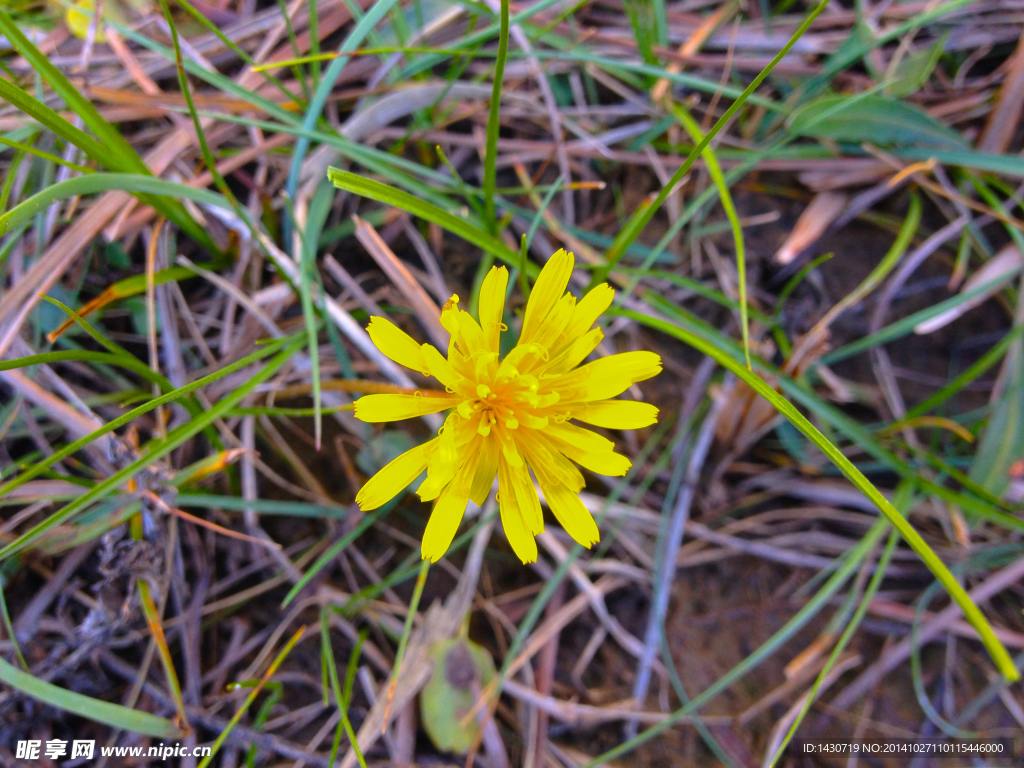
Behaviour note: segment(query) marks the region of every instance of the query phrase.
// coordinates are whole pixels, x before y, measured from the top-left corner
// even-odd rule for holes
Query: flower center
[[[513,370],[512,376],[496,377],[491,384],[479,383],[475,384],[475,397],[468,397],[459,407],[460,415],[468,419],[478,417],[478,433],[487,436],[496,424],[513,431],[523,426],[533,429],[544,429],[548,424],[551,413],[546,411],[559,400],[558,393],[543,394],[539,393],[540,381],[534,376]]]

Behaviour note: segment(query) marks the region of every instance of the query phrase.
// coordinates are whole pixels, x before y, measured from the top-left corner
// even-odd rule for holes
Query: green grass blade
[[[0,78],[0,98],[52,131],[63,139],[79,148],[88,156],[106,167],[115,162],[106,148],[92,137],[66,120],[62,116],[42,102],[37,100],[25,91],[4,78]],[[0,19],[4,11],[0,9]]]
[[[0,187],[0,211],[6,211],[14,186],[15,181],[18,176],[18,171],[27,156],[25,150],[15,150],[13,158],[8,165],[7,170],[2,187]],[[0,270],[2,270],[6,257],[5,252],[0,252]],[[2,251],[6,251],[14,241],[15,238],[11,238],[3,247]],[[38,138],[38,133],[33,133],[30,138],[34,143]]]
[[[1006,335],[971,366],[929,397],[909,410],[904,418],[908,420],[921,416],[944,402],[976,379],[1003,358],[1012,343],[1024,334],[1024,324],[1017,324]]]
[[[817,257],[800,269],[799,272],[790,279],[779,293],[776,300],[774,314],[780,316],[791,294],[806,277],[809,273],[822,264],[832,259],[835,254],[831,252]]]
[[[180,89],[191,117],[203,160],[217,188],[229,203],[234,211],[244,222],[249,223],[249,218],[245,216],[240,205],[217,168],[216,161],[212,154],[200,119],[195,106],[186,74],[177,27],[170,10],[167,0],[158,0],[171,32],[172,42]]]
[[[49,296],[42,296],[43,300],[59,308],[66,314],[89,335],[92,339],[105,348],[112,354],[126,357],[130,357],[134,360],[138,360],[126,350],[104,336],[82,317],[58,300]]]
[[[718,190],[722,205],[731,227],[734,243],[737,269],[742,341],[747,368],[751,370],[748,308],[746,278],[745,247],[741,224],[721,168],[714,152],[709,143],[702,152],[708,172]],[[670,108],[672,112],[683,125],[694,141],[699,143],[705,138],[699,126],[684,106],[672,104]]]
[[[302,124],[304,130],[312,130],[316,125],[337,79],[351,57],[346,55],[357,49],[366,37],[395,4],[397,0],[377,0],[369,10],[358,22],[338,49],[339,57],[333,60],[324,73],[306,111]],[[293,200],[296,194],[300,170],[310,144],[308,139],[301,136],[294,146],[286,187],[287,196]]]
[[[325,180],[318,187],[307,213],[306,229],[302,237],[300,267],[300,295],[309,349],[314,405],[315,446],[317,451],[321,448],[323,410],[320,380],[320,367],[317,320],[313,299],[313,283],[317,282],[321,294],[323,293],[316,267],[316,251],[320,236],[330,211],[334,196],[333,187]]]
[[[302,577],[289,591],[282,602],[281,607],[287,607],[290,603],[318,572],[331,563],[337,555],[353,542],[357,538],[392,509],[397,503],[399,496],[384,505],[370,514],[364,516],[355,527],[333,545],[319,557]]]
[[[239,84],[233,79],[213,70],[207,70],[190,59],[184,59],[183,65],[187,73],[207,84],[220,92],[234,96],[251,104],[262,112],[290,126],[297,127],[299,122],[295,114],[276,103]],[[158,54],[171,63],[175,62],[173,49],[163,45],[132,29],[112,21],[106,21],[125,38],[134,42],[146,49]],[[234,116],[224,113],[213,113],[209,115],[199,112],[203,116],[207,116],[219,119],[229,119]]]
[[[922,490],[1011,530],[1024,530],[1024,521],[1018,516],[996,507],[985,500],[965,493],[952,490],[922,476],[919,470],[903,461],[881,447],[866,427],[816,396],[798,383],[786,377],[779,377],[779,386],[788,397],[803,405],[824,421],[834,427],[872,456],[907,480],[911,481]]]
[[[827,328],[830,322],[871,293],[885,278],[903,256],[917,231],[921,216],[921,198],[913,192],[907,215],[892,245],[885,255],[864,280],[832,307],[820,321],[816,324],[812,334],[817,330]]]
[[[799,39],[828,4],[828,0],[822,0],[812,11],[789,40],[763,70],[752,81],[708,132],[700,143],[695,147],[666,184],[652,203],[640,207],[628,221],[605,254],[606,265],[595,271],[591,283],[591,287],[605,281],[608,274],[624,255],[626,249],[639,235],[673,190],[678,182],[683,178],[703,151],[756,89]]]
[[[231,50],[244,62],[251,67],[255,67],[256,63],[247,52],[236,44],[205,16],[186,0],[176,0],[177,4],[202,26],[217,37],[223,44]],[[267,72],[263,76],[271,83],[286,97],[297,102],[297,97],[286,88],[279,78]],[[315,13],[316,1],[310,3],[311,23]],[[319,45],[315,33],[310,38],[312,44]]]
[[[348,507],[335,507],[298,501],[286,500],[262,499],[247,500],[240,497],[201,493],[190,493],[182,492],[175,497],[175,505],[182,508],[199,508],[204,509],[215,508],[231,511],[243,511],[250,508],[257,514],[319,518],[344,519],[349,513]]]
[[[771,404],[823,453],[879,510],[900,533],[954,600],[977,632],[1000,672],[1009,680],[1016,680],[1020,677],[1006,649],[994,633],[987,619],[942,561],[909,522],[892,505],[878,489],[805,417],[788,401],[756,374],[748,370],[734,358],[703,338],[659,318],[649,317],[625,309],[622,314],[676,338],[715,360],[742,380]]]
[[[95,173],[94,169],[79,165],[66,160],[63,158],[41,150],[29,145],[0,136],[0,144],[7,146],[13,149],[33,155],[49,162],[67,167],[72,170],[85,174]],[[6,201],[3,201],[0,210],[6,208]]]
[[[1011,530],[1024,530],[1024,520],[973,496],[946,488],[921,476],[919,470],[903,461],[881,446],[868,428],[817,396],[805,385],[796,381],[755,355],[752,359],[756,371],[775,380],[785,395],[802,405],[823,421],[840,432],[874,458],[904,478],[912,481],[924,490]],[[680,328],[713,344],[719,352],[742,364],[744,355],[736,342],[709,324],[665,300],[661,296],[649,291],[642,297],[651,307],[668,317]],[[616,309],[611,314],[622,314],[621,310]]]
[[[401,669],[402,664],[420,602],[431,563],[428,559],[423,559],[420,565],[417,579],[409,606],[402,633],[396,653],[391,682],[388,691],[387,705],[385,710],[384,723],[388,722],[388,716]]]
[[[491,235],[497,235],[497,220],[495,198],[497,147],[500,128],[500,105],[504,71],[508,52],[509,22],[509,0],[500,0],[500,21],[499,44],[493,79],[493,87],[486,130],[486,143],[483,170],[483,190],[485,209],[485,221]]]
[[[104,119],[98,110],[36,46],[21,30],[5,10],[0,9],[0,30],[26,59],[36,73],[44,79],[93,133],[100,144],[124,169],[147,174],[149,170],[133,147],[114,126]]]
[[[157,384],[165,391],[171,391],[173,387],[167,379],[134,357],[111,354],[112,353],[83,350],[68,350],[66,351],[56,351],[7,360],[0,360],[0,371],[15,370],[36,365],[70,361],[91,362],[104,363],[133,371],[149,381]]]
[[[409,64],[397,74],[396,79],[402,81],[410,79],[422,72],[430,70],[443,62],[452,55],[477,48],[483,43],[495,37],[500,31],[500,20],[447,45],[447,51],[443,53],[428,54]],[[527,21],[535,15],[541,13],[554,5],[563,3],[563,0],[541,0],[526,9],[510,17],[510,25],[517,25]],[[481,51],[473,50],[473,55],[482,55]]]
[[[434,223],[466,240],[503,261],[511,267],[520,267],[520,255],[507,246],[499,239],[485,232],[482,227],[448,212],[411,194],[374,180],[335,168],[330,168],[327,175],[335,186],[405,211],[413,215]],[[530,262],[531,277],[535,277],[540,268]]]
[[[111,170],[149,175],[150,170],[136,150],[121,134],[119,130],[104,119],[98,110],[36,46],[21,31],[7,12],[0,8],[0,31],[28,61],[34,70],[44,79],[93,133],[96,140],[76,128],[78,138],[86,137],[85,147],[73,142],[95,160]],[[198,225],[178,201],[148,200],[144,201],[186,232],[207,250],[217,253],[219,249],[203,228]],[[45,116],[52,125],[55,114],[63,123],[65,131],[70,124],[53,111],[15,86],[0,78],[0,97],[7,98],[10,94],[20,99],[21,104],[13,104],[33,118],[38,114]]]
[[[168,719],[83,695],[38,679],[30,674],[15,667],[0,656],[0,681],[46,704],[93,721],[103,723],[120,729],[164,739],[182,738],[185,734]]]
[[[24,657],[13,627],[8,610],[4,593],[4,583],[0,579],[0,620],[2,620],[3,629],[13,648],[15,656],[18,662],[24,670],[29,670],[28,665]]]
[[[619,266],[615,271],[618,273],[631,276],[637,279],[647,277],[668,282],[674,285],[690,290],[695,294],[733,311],[738,311],[740,307],[739,303],[718,290],[711,288],[695,279],[662,270],[624,267]],[[755,309],[748,309],[749,316],[760,322],[770,326],[773,322],[772,318]]]
[[[121,191],[133,194],[148,205],[167,204],[185,199],[230,210],[230,204],[223,196],[209,190],[185,185],[149,175],[130,173],[95,173],[89,175],[74,177],[52,185],[26,199],[16,206],[0,216],[0,235],[32,218],[36,214],[46,210],[52,203],[77,196],[112,191]]]
[[[267,671],[250,693],[228,723],[224,730],[215,740],[212,745],[210,754],[201,761],[198,768],[207,768],[231,732],[240,721],[242,717],[252,704],[285,659],[304,634],[306,627],[304,626],[293,635],[270,665]]]
[[[348,715],[351,692],[351,683],[354,679],[359,658],[366,635],[361,633],[347,665],[344,689],[339,679],[329,634],[329,613],[327,608],[321,610],[321,646],[322,662],[332,691],[340,713],[341,721],[337,728],[329,759],[329,765],[335,765],[340,744],[342,731],[347,735],[361,768],[366,768],[366,763],[358,744],[357,738]],[[327,704],[327,692],[325,687],[323,703]]]
[[[285,364],[303,342],[292,339],[277,340],[291,343],[281,351],[282,343],[274,344],[275,357],[250,379],[216,403],[212,408],[170,432],[165,439],[156,439],[149,442],[138,459],[98,484],[52,515],[39,523],[0,550],[0,560],[5,559],[30,545],[37,537],[73,516],[107,493],[115,489],[138,472],[175,449],[186,440],[202,431],[236,405],[250,392]],[[246,364],[229,366],[164,396],[157,398],[110,422],[98,430],[56,452],[29,470],[0,487],[0,496],[42,472],[54,462],[69,455],[101,435],[166,402],[171,401],[227,374],[230,368],[238,369],[254,362],[254,355],[244,359]],[[267,354],[267,349],[257,354],[261,357]]]
[[[1018,266],[968,292],[959,294],[899,320],[872,334],[827,353],[821,358],[821,362],[829,365],[893,340],[909,335],[917,325],[939,315],[991,290],[996,286],[1002,285],[1021,272],[1024,267]]]
[[[819,673],[802,708],[769,764],[769,768],[777,764],[783,752],[795,734],[814,701],[818,690],[826,677],[830,672],[849,643],[867,612],[871,602],[880,587],[887,569],[900,538],[898,532],[892,531],[866,590],[854,614],[850,619],[824,666]]]

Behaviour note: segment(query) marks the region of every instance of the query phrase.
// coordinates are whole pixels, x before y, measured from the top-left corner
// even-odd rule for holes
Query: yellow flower
[[[82,39],[86,39],[92,20],[92,14],[95,10],[95,0],[79,0],[65,10],[65,22],[70,32]],[[123,14],[119,14],[113,2],[104,3],[102,15],[104,19],[119,21],[123,19]],[[104,31],[104,23],[97,23],[95,39],[97,43],[106,43],[106,38]]]
[[[373,509],[389,501],[426,469],[428,474],[416,491],[423,501],[436,500],[422,540],[422,558],[435,562],[445,554],[459,526],[469,498],[482,505],[497,475],[500,516],[508,541],[524,564],[537,559],[536,535],[543,531],[543,515],[530,470],[555,518],[576,541],[588,548],[599,540],[599,529],[577,494],[586,484],[575,464],[598,474],[621,476],[632,466],[628,458],[615,452],[613,442],[592,431],[570,423],[570,419],[606,428],[633,429],[655,424],[659,410],[648,403],[612,399],[636,382],[651,378],[661,372],[661,357],[647,350],[615,354],[580,366],[604,338],[601,329],[590,327],[609,306],[615,293],[607,284],[598,285],[579,301],[565,290],[574,265],[574,256],[560,249],[543,268],[527,303],[518,344],[502,361],[498,354],[508,276],[507,269],[494,267],[483,281],[479,302],[480,322],[458,307],[459,297],[454,294],[443,307],[440,322],[450,335],[447,359],[431,344],[419,344],[385,318],[372,317],[367,330],[376,347],[395,362],[439,380],[446,391],[364,395],[355,404],[355,417],[367,422],[388,422],[451,410],[437,437],[395,458],[364,485],[355,498],[362,511]]]

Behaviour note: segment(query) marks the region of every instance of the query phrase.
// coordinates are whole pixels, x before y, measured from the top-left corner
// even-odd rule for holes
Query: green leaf
[[[943,36],[932,46],[914,52],[904,57],[896,68],[895,75],[898,79],[885,89],[888,94],[895,97],[903,97],[910,96],[921,88],[929,79],[942,54],[948,34]]]
[[[858,18],[853,25],[848,36],[826,60],[826,67],[833,61],[853,61],[862,56],[874,47],[874,36],[870,28]],[[869,57],[863,56],[863,63],[874,80],[878,74]]]
[[[861,98],[845,96],[829,96],[817,99],[795,111],[788,121],[789,130],[796,135],[854,143],[868,142],[883,146],[912,146],[944,150],[963,150],[969,147],[961,136],[913,105],[886,96],[871,95]]]
[[[18,669],[0,656],[0,681],[49,705],[96,722],[104,723],[120,729],[151,736],[168,739],[182,738],[185,734],[168,719],[73,692],[36,678],[30,674]]]
[[[433,675],[421,692],[420,709],[424,728],[434,745],[441,751],[463,754],[468,751],[477,737],[480,726],[476,718],[465,719],[475,703],[478,691],[484,688],[494,679],[496,673],[491,655],[482,647],[461,637],[436,643],[430,651],[435,663]]]
[[[942,165],[960,166],[976,170],[995,173],[1006,176],[1024,177],[1024,159],[1015,155],[982,153],[969,148],[955,151],[939,150],[927,148],[907,147],[894,150],[893,154],[901,159],[910,160],[927,160],[933,158]]]
[[[356,463],[359,469],[368,475],[373,475],[392,460],[414,447],[412,439],[405,431],[397,430],[388,430],[372,436],[367,442],[365,446],[356,456]]]
[[[924,11],[900,24],[891,26],[876,34],[858,35],[858,39],[851,43],[850,38],[826,62],[821,73],[802,84],[801,89],[804,94],[813,95],[830,82],[834,76],[875,48],[902,37],[913,30],[915,35],[917,30],[947,14],[953,13],[977,0],[952,0],[939,6],[929,5]]]

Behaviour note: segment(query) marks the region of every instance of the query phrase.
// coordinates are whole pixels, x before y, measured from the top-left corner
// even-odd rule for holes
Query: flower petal
[[[501,449],[502,455],[505,461],[511,465],[516,467],[521,466],[523,462],[514,440],[510,434],[510,430],[505,427],[501,422],[495,422],[492,427],[492,433],[496,438]]]
[[[573,316],[565,331],[567,336],[575,337],[590,329],[600,316],[608,309],[615,297],[615,291],[606,283],[602,283],[591,290],[577,303]]]
[[[366,512],[377,508],[389,501],[405,489],[426,467],[430,456],[437,447],[436,438],[402,453],[390,462],[369,479],[357,493],[356,502],[362,511]]]
[[[658,416],[659,409],[648,403],[626,400],[605,400],[576,404],[570,407],[569,411],[572,418],[592,425],[613,429],[637,429],[655,424]]]
[[[467,312],[462,311],[458,306],[459,298],[458,294],[453,294],[443,307],[440,319],[441,324],[451,335],[448,358],[451,362],[456,345],[463,355],[470,356],[475,352],[479,352],[485,349],[483,332],[475,319]]]
[[[462,423],[454,412],[447,417],[440,431],[437,440],[437,448],[429,460],[427,476],[417,489],[417,493],[423,501],[435,500],[455,476],[459,466],[459,453],[457,447],[457,424]]]
[[[548,357],[552,341],[559,338],[572,316],[576,300],[572,294],[566,293],[556,301],[547,314],[537,327],[534,334],[534,342],[542,346],[545,351],[544,356]]]
[[[561,484],[549,485],[541,484],[541,489],[544,494],[546,502],[558,521],[569,535],[582,546],[589,548],[600,540],[600,534],[597,526],[591,514],[586,508],[577,494]]]
[[[422,372],[426,371],[420,344],[386,318],[376,316],[372,316],[366,330],[375,346],[388,357],[395,362],[408,368]]]
[[[612,452],[615,448],[614,442],[603,436],[591,430],[569,423],[552,423],[546,431],[547,435],[559,441],[569,443],[585,451],[597,453]]]
[[[493,437],[488,436],[479,438],[479,459],[470,492],[470,497],[476,504],[481,505],[485,502],[492,488],[496,474],[500,451],[497,442]]]
[[[624,476],[631,466],[631,461],[626,457],[615,452],[613,443],[592,431],[569,424],[551,424],[546,432],[548,436],[566,456],[585,468],[598,474],[613,476]]]
[[[632,464],[629,458],[614,451],[605,453],[592,453],[575,449],[571,447],[563,446],[565,454],[584,468],[597,474],[614,477],[624,476],[629,470]]]
[[[435,378],[449,390],[454,392],[458,387],[460,379],[446,358],[435,348],[427,344],[422,344],[423,372]]]
[[[563,484],[577,491],[582,489],[585,485],[585,481],[582,475],[575,465],[565,456],[554,441],[539,433],[531,440],[523,440],[523,449],[527,456],[528,462],[530,467],[539,481],[543,480],[549,484]]]
[[[421,557],[433,563],[440,559],[447,551],[460,525],[468,498],[468,492],[464,495],[458,493],[453,485],[448,487],[438,500],[431,513],[421,542]]]
[[[454,352],[458,334],[458,328],[457,315],[459,311],[458,305],[460,298],[457,294],[453,294],[445,303],[442,308],[439,320],[442,326],[449,332],[450,336],[448,348],[448,358],[451,359]]]
[[[354,416],[365,422],[376,423],[396,421],[439,412],[454,407],[457,401],[453,398],[402,394],[370,394],[359,398],[355,403]]]
[[[499,491],[498,498],[503,530],[513,550],[523,563],[536,562],[538,553],[534,536],[527,527],[520,510],[517,497],[510,473],[510,466],[502,459],[498,466]]]
[[[548,261],[542,269],[533,287],[524,315],[520,343],[529,343],[533,340],[544,319],[566,291],[567,285],[574,266],[574,256],[560,248]]]
[[[553,355],[560,355],[566,347],[588,331],[602,314],[607,310],[614,298],[616,292],[606,283],[602,283],[593,289],[577,302],[571,318],[559,337],[550,346]]]
[[[546,389],[559,392],[561,403],[569,403],[607,399],[619,395],[632,384],[652,377],[660,373],[662,367],[660,355],[649,351],[634,351],[609,356],[589,363],[546,382]]]
[[[492,267],[482,283],[479,298],[479,313],[480,323],[488,350],[495,353],[499,352],[500,335],[503,324],[503,317],[508,278],[508,270],[504,267]]]
[[[594,328],[580,336],[550,360],[541,370],[541,374],[549,376],[556,376],[570,371],[581,363],[600,344],[604,337],[603,331],[599,328]]]
[[[538,495],[537,494],[527,467],[524,463],[521,467],[509,467],[509,474],[512,486],[515,492],[517,505],[524,523],[534,536],[544,531],[543,516]]]
[[[457,531],[469,498],[471,482],[477,465],[477,456],[470,456],[460,467],[455,477],[441,494],[432,511],[425,530],[421,545],[422,558],[435,562],[445,555]]]

